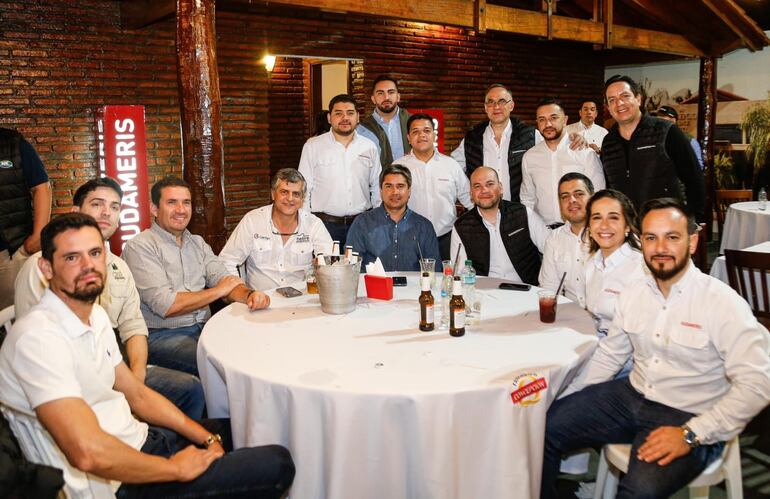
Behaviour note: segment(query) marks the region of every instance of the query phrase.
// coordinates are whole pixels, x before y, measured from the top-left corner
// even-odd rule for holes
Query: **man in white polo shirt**
[[[277,171],[272,180],[271,192],[272,204],[251,211],[244,216],[230,236],[219,257],[231,274],[238,275],[238,266],[245,264],[245,282],[250,288],[263,290],[275,287],[290,286],[304,281],[306,271],[312,266],[313,252],[330,254],[332,249],[332,239],[320,219],[308,211],[301,208],[306,194],[306,183],[301,173],[291,167]]]
[[[598,114],[596,101],[587,100],[582,103],[579,113],[580,120],[567,126],[567,134],[577,133],[583,136],[586,141],[588,146],[598,154],[600,153],[603,140],[608,133],[607,129],[595,123]]]
[[[356,132],[358,117],[354,99],[348,95],[342,94],[331,99],[329,106],[329,121],[332,129],[324,134],[310,138],[303,147],[298,169],[305,179],[308,193],[304,206],[323,221],[333,240],[340,242],[341,247],[345,247],[345,241],[350,225],[357,215],[380,204],[379,181],[381,166],[377,147],[372,141]]]
[[[522,182],[520,195],[522,204],[536,211],[551,228],[555,228],[563,224],[557,191],[559,179],[567,172],[580,172],[590,178],[597,190],[605,188],[604,175],[600,159],[594,151],[588,148],[573,150],[570,146],[572,141],[564,129],[568,118],[558,101],[551,99],[545,99],[537,106],[536,117],[538,130],[544,136],[544,141],[536,145],[525,153],[522,162]]]
[[[230,447],[229,420],[214,420],[200,424],[187,417],[166,399],[139,381],[123,362],[107,313],[95,301],[103,291],[106,269],[106,252],[99,226],[92,217],[78,213],[69,213],[56,218],[43,229],[41,236],[42,255],[40,267],[49,284],[39,304],[13,326],[0,351],[0,400],[4,404],[38,419],[66,459],[65,479],[70,497],[102,497],[117,492],[119,497],[188,497],[238,492],[246,497],[278,498],[284,494],[293,480],[294,467],[287,450],[278,446],[244,449],[225,454],[225,447]],[[41,433],[33,437],[41,441],[49,437]]]
[[[473,204],[470,198],[470,183],[462,168],[454,159],[438,152],[435,148],[436,133],[433,118],[426,113],[418,113],[410,117],[407,121],[408,139],[413,151],[394,162],[408,168],[412,175],[411,195],[409,201],[409,208],[431,221],[438,237],[441,259],[450,259],[449,253],[452,228],[457,217],[455,204],[458,200],[467,209],[471,209]]]
[[[618,297],[613,322],[608,335],[600,341],[589,362],[578,376],[548,410],[540,499],[557,498],[556,480],[562,453],[612,443],[632,444],[628,471],[619,483],[618,497],[669,497],[696,477],[715,459],[721,455],[724,444],[742,431],[745,425],[770,402],[770,334],[754,317],[748,304],[730,287],[696,268],[690,258],[697,245],[697,225],[681,201],[671,198],[657,198],[644,203],[640,213],[642,251],[648,274],[628,284]],[[628,377],[614,378],[632,357],[633,367]]]
[[[559,182],[558,192],[562,217],[566,220],[566,224],[552,231],[546,240],[539,280],[540,287],[556,291],[561,281],[562,276],[566,274],[563,286],[565,296],[585,308],[585,273],[584,266],[589,257],[589,244],[583,237],[586,223],[586,204],[595,191],[591,179],[580,173],[572,172],[564,175]]]

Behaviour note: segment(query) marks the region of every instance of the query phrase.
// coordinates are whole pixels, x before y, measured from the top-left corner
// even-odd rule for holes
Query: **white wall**
[[[752,100],[766,100],[770,89],[770,47],[765,47],[762,51],[751,52],[746,49],[740,49],[730,53],[717,60],[717,82],[718,88]],[[694,94],[698,93],[699,77],[699,60],[692,61],[648,64],[633,66],[608,66],[605,70],[606,78],[615,74],[626,74],[641,84],[646,79],[651,81],[650,91],[652,95],[658,90],[667,91],[672,98],[689,90]],[[770,31],[765,33],[770,35]]]

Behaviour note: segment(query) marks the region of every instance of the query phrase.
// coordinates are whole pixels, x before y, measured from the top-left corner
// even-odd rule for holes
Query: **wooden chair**
[[[744,190],[719,190],[716,190],[715,209],[717,216],[719,239],[721,241],[723,233],[723,227],[726,215],[729,205],[737,202],[752,201],[752,192],[750,189]]]
[[[749,304],[754,314],[763,325],[770,328],[770,298],[768,294],[768,272],[770,268],[770,253],[725,249],[725,255],[727,272],[730,286],[738,292]]]
[[[693,263],[704,273],[708,273],[708,253],[707,249],[706,224],[700,222],[697,234],[699,238],[695,252],[692,256]]]

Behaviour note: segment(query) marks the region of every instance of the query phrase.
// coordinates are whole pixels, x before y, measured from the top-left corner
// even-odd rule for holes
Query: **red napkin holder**
[[[367,295],[370,298],[384,300],[391,300],[393,297],[393,281],[392,277],[375,276],[367,274],[364,276]]]

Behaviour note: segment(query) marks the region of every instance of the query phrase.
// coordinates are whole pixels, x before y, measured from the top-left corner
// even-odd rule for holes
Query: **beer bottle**
[[[340,245],[339,241],[333,241],[333,243],[331,255],[329,259],[329,264],[333,264],[341,260],[340,249]]]
[[[455,276],[454,278],[452,292],[452,297],[449,303],[450,315],[450,320],[449,331],[451,336],[458,337],[465,335],[465,302],[462,295],[462,281],[460,276]]]
[[[430,276],[428,272],[423,272],[421,279],[421,294],[419,298],[420,310],[420,318],[419,329],[422,331],[430,331],[434,330],[434,298],[431,292],[430,281]]]

